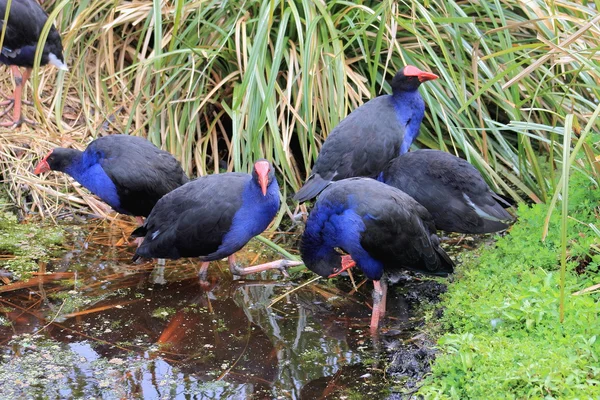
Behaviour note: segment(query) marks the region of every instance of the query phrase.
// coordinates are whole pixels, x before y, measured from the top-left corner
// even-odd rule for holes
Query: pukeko
[[[393,94],[376,97],[354,110],[334,128],[325,141],[310,175],[304,186],[293,196],[296,201],[302,202],[312,199],[326,187],[329,182],[354,177],[377,177],[391,159],[408,151],[409,147],[418,135],[425,108],[424,102],[418,90],[421,83],[439,78],[435,74],[422,71],[408,64],[396,74],[391,83]]]
[[[445,152],[437,150],[419,150],[404,154],[392,160],[382,174],[383,182],[399,189],[408,194],[427,209],[433,217],[437,229],[449,232],[472,233],[487,233],[500,231],[506,229],[513,218],[504,208],[511,206],[508,202],[492,191],[483,179],[480,173],[467,161]]]
[[[23,119],[21,107],[23,89],[32,71],[36,50],[41,32],[48,19],[47,14],[36,0],[12,0],[4,40],[0,54],[0,62],[7,65],[11,66],[15,80],[14,98],[6,101],[1,105],[9,105],[14,103],[14,112],[12,121],[0,123],[1,126],[8,126],[19,125],[23,122],[32,123],[30,121]],[[60,36],[56,28],[52,25],[45,43],[41,59],[41,65],[52,64],[63,71],[68,69],[64,61],[62,44]],[[3,25],[8,0],[0,0],[0,16]],[[19,71],[19,67],[25,67],[22,75]]]
[[[375,333],[380,318],[385,314],[386,283],[385,275],[402,269],[413,270],[429,274],[444,276],[453,272],[454,263],[439,245],[439,240],[432,217],[426,209],[405,193],[397,189],[370,178],[351,178],[331,183],[320,195],[308,218],[305,231],[302,237],[301,250],[302,259],[310,270],[324,277],[334,276],[356,264],[374,284],[371,330]]]
[[[145,236],[143,243],[137,250],[134,261],[140,257],[176,259],[183,257],[199,257],[202,262],[200,276],[203,280],[210,262],[228,257],[231,272],[236,275],[245,275],[272,269],[278,269],[282,271],[289,266],[302,264],[298,262],[282,260],[256,266],[243,268],[236,263],[234,253],[241,249],[250,239],[264,231],[276,215],[280,205],[279,188],[272,165],[266,160],[262,159],[255,162],[252,174],[240,173],[230,173],[216,174],[201,177],[186,184],[166,195],[157,203],[143,226],[134,231],[131,235],[138,237]]]
[[[59,147],[52,150],[35,167],[34,173],[38,174],[51,170],[65,172],[120,213],[136,216],[141,224],[141,217],[146,217],[161,197],[176,188],[188,182],[188,178],[177,160],[169,153],[159,149],[146,139],[140,137],[125,135],[110,135],[93,140],[84,151]]]

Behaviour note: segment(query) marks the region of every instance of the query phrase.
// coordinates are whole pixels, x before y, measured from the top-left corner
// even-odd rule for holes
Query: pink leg
[[[386,311],[387,291],[388,287],[387,282],[384,277],[379,281],[380,283],[381,288],[382,292],[382,295],[380,307],[380,317],[383,319],[385,317]]]
[[[294,261],[286,260],[280,260],[254,266],[246,267],[242,267],[235,263],[235,254],[228,257],[230,270],[232,274],[240,276],[251,274],[273,269],[277,269],[281,271],[283,275],[288,276],[286,269],[288,267],[298,266],[303,264],[303,262]]]
[[[138,248],[140,247],[144,240],[144,237],[137,237],[134,241]],[[135,218],[138,224],[138,225],[142,226],[144,223],[144,218],[139,216],[136,216]]]
[[[14,96],[12,97],[7,96],[4,92],[0,91],[0,97],[2,97],[6,99],[5,101],[0,102],[0,106],[3,107],[7,107],[7,108],[4,112],[0,113],[0,117],[4,115],[11,109],[14,104]],[[10,66],[10,67],[16,80],[16,78],[21,77],[21,74],[18,67],[14,65]],[[29,101],[23,101],[22,99],[22,103],[28,105],[33,105],[33,103]]]
[[[201,281],[206,281],[207,272],[210,262],[202,262],[200,268],[199,272],[198,274]]]
[[[387,287],[386,283],[381,284],[382,281],[373,281],[374,286],[373,297],[373,306],[371,322],[370,326],[370,330],[372,335],[376,335],[378,331],[379,320],[385,313],[385,302],[382,306],[382,300],[385,300],[386,295]]]
[[[200,269],[198,274],[200,287],[205,291],[210,291],[211,287],[211,283],[207,279],[207,273],[210,262],[202,262],[200,266]]]
[[[20,126],[24,122],[31,125],[35,125],[35,122],[22,118],[22,95],[23,89],[26,83],[30,76],[31,72],[31,68],[25,68],[25,72],[21,75],[21,74],[16,66],[13,70],[15,74],[14,106],[13,117],[13,121],[9,121],[0,123],[0,126]]]

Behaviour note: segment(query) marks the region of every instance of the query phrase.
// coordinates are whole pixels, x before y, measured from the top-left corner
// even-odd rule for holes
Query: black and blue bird
[[[393,93],[374,98],[353,111],[334,128],[325,141],[310,175],[304,185],[294,196],[295,201],[303,202],[315,198],[330,182],[353,177],[377,177],[392,158],[407,152],[418,135],[421,122],[424,116],[425,104],[418,90],[421,83],[439,78],[435,74],[423,71],[408,64],[394,76],[391,85]]]
[[[241,249],[251,239],[264,231],[278,212],[280,205],[280,195],[279,188],[272,165],[266,160],[262,159],[255,162],[252,173],[227,173],[204,176],[190,182],[174,190],[159,200],[142,227],[133,232],[132,236],[145,237],[141,246],[137,249],[134,262],[138,257],[176,259],[183,257],[199,257],[201,261],[200,275],[203,279],[210,262],[228,257],[231,272],[236,275],[244,275],[272,269],[278,269],[284,272],[284,268],[302,263],[282,260],[246,268],[239,266],[236,262],[234,253]]]
[[[35,55],[42,30],[48,19],[48,15],[36,0],[12,0],[6,25],[5,35],[0,54],[0,62],[11,67],[15,80],[14,98],[2,104],[7,105],[14,104],[13,121],[0,123],[1,126],[8,126],[19,125],[23,122],[29,122],[22,117],[22,94],[23,88],[31,74],[34,63]],[[56,27],[51,25],[41,56],[41,65],[51,64],[62,70],[68,70],[64,60],[62,41]],[[7,0],[0,0],[0,28],[4,27],[5,22],[4,18],[7,6]],[[25,69],[22,75],[19,70],[20,66]]]
[[[426,209],[412,198],[400,190],[370,178],[351,178],[330,183],[321,193],[309,215],[301,243],[301,256],[306,266],[314,272],[324,277],[332,277],[356,265],[374,284],[371,330],[376,332],[380,317],[385,315],[386,283],[386,275],[403,270],[412,270],[432,275],[445,276],[453,272],[454,263],[441,247],[432,216]]]
[[[35,167],[34,173],[38,174],[52,170],[66,173],[109,205],[117,212],[138,217],[139,222],[149,214],[160,198],[166,194],[184,184],[189,180],[177,159],[167,152],[159,149],[146,139],[128,135],[110,135],[93,140],[84,151],[58,147],[49,152]]]
[[[504,209],[512,205],[506,199],[492,191],[476,168],[465,160],[448,153],[437,150],[417,150],[401,155],[390,162],[380,177],[382,181],[405,192],[427,209],[431,213],[437,229],[452,232],[475,234],[497,232],[505,229],[515,219]]]

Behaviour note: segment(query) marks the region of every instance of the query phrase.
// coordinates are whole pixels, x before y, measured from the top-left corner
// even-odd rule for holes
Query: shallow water
[[[212,263],[207,281],[199,282],[194,260],[168,261],[163,268],[152,262],[135,265],[129,262],[135,248],[123,243],[126,236],[120,224],[101,222],[82,228],[72,227],[72,241],[62,257],[48,264],[45,269],[52,274],[35,278],[28,286],[18,290],[5,291],[6,287],[0,286],[0,375],[1,399],[21,396],[47,398],[244,399],[302,399],[383,398],[391,384],[385,380],[381,352],[368,333],[371,283],[363,284],[355,293],[348,278],[318,281],[290,293],[271,306],[272,301],[313,277],[309,272],[289,281],[276,273],[265,273],[241,279],[233,279],[225,262]],[[388,312],[395,330],[403,337],[411,337],[419,320],[399,292],[392,289],[388,299]],[[249,250],[238,256],[240,261],[247,263],[267,261],[277,256],[254,241]]]

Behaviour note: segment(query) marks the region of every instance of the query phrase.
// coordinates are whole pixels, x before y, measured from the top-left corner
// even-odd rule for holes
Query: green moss
[[[170,319],[171,316],[176,313],[176,312],[175,308],[169,307],[160,307],[155,309],[152,313],[152,317],[160,319],[166,320]]]
[[[600,295],[596,293],[577,296],[567,294],[565,322],[559,323],[559,229],[560,213],[557,209],[551,219],[549,235],[545,242],[541,242],[542,230],[547,210],[547,205],[522,206],[518,210],[519,220],[505,237],[499,238],[495,246],[483,249],[480,254],[466,257],[442,301],[445,313],[440,323],[445,333],[439,340],[441,351],[433,366],[432,373],[419,393],[430,398],[600,398],[600,343],[595,339],[600,329]],[[570,294],[597,283],[599,256],[591,250],[600,240],[588,224],[599,224],[595,210],[600,201],[600,190],[579,174],[574,174],[571,181],[569,216],[569,261],[565,293]]]
[[[30,273],[39,270],[39,261],[44,261],[49,260],[63,242],[64,238],[64,232],[62,228],[54,226],[43,225],[35,223],[19,223],[15,215],[5,210],[0,210],[0,254],[4,256],[0,261],[0,268],[5,269],[13,273],[14,279],[27,279]]]

